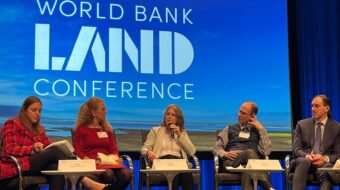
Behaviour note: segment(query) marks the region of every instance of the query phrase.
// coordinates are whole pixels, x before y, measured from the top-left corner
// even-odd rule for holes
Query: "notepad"
[[[113,154],[108,155],[101,153],[97,153],[101,161],[101,163],[99,164],[104,165],[117,165],[119,164],[118,161],[120,159],[117,155],[113,155]]]
[[[61,140],[63,141],[59,141],[52,143],[44,148],[43,150],[44,150],[48,149],[52,147],[56,147],[57,148],[63,152],[69,157],[70,157],[70,158],[74,156],[73,151],[74,153],[74,149],[72,145],[66,140]]]

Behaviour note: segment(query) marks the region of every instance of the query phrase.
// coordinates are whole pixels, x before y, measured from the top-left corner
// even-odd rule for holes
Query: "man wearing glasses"
[[[241,105],[238,115],[238,123],[230,125],[223,129],[223,131],[218,134],[218,138],[215,144],[213,153],[218,156],[223,162],[223,167],[221,167],[222,172],[227,172],[225,168],[228,166],[237,167],[241,164],[246,166],[248,159],[256,159],[263,158],[267,157],[270,153],[272,148],[270,139],[265,128],[256,118],[258,111],[257,105],[253,102],[246,102]],[[267,190],[273,189],[269,181],[269,176],[265,173],[259,175],[259,183]],[[242,189],[252,189],[251,179],[249,174],[243,172],[242,177]]]

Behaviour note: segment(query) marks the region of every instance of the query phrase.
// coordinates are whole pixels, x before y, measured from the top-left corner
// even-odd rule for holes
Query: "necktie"
[[[321,141],[321,127],[322,123],[320,122],[318,122],[317,125],[316,133],[315,138],[313,149],[312,153],[314,154],[318,154],[320,153]]]

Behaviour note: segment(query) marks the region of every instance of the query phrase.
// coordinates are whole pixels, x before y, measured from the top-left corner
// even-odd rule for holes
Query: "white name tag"
[[[183,170],[188,169],[188,165],[187,164],[186,159],[154,159],[152,169],[161,170]]]
[[[85,160],[59,160],[58,165],[58,171],[92,171],[96,170],[96,166],[95,161],[94,159],[87,159]]]
[[[250,132],[246,132],[242,131],[239,133],[239,137],[248,139],[250,136]]]
[[[280,162],[279,164],[279,160],[271,160],[255,159],[249,159],[247,164],[246,168],[253,169],[266,169],[281,170],[282,168]]]
[[[108,136],[106,132],[97,132],[98,137],[101,138],[107,138]]]

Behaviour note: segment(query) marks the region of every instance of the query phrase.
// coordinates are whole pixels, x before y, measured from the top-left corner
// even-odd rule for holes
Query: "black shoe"
[[[245,158],[246,154],[243,152],[241,153],[239,153],[239,154],[235,159],[232,164],[232,167],[236,168],[240,165],[242,164],[242,165],[246,164],[244,163],[246,160],[246,156]]]
[[[113,190],[112,186],[113,185],[109,184],[107,185],[102,189],[105,190]]]
[[[263,188],[263,189],[268,190],[273,190],[272,186],[271,185],[268,181],[262,181],[260,180],[258,181],[259,183]]]

